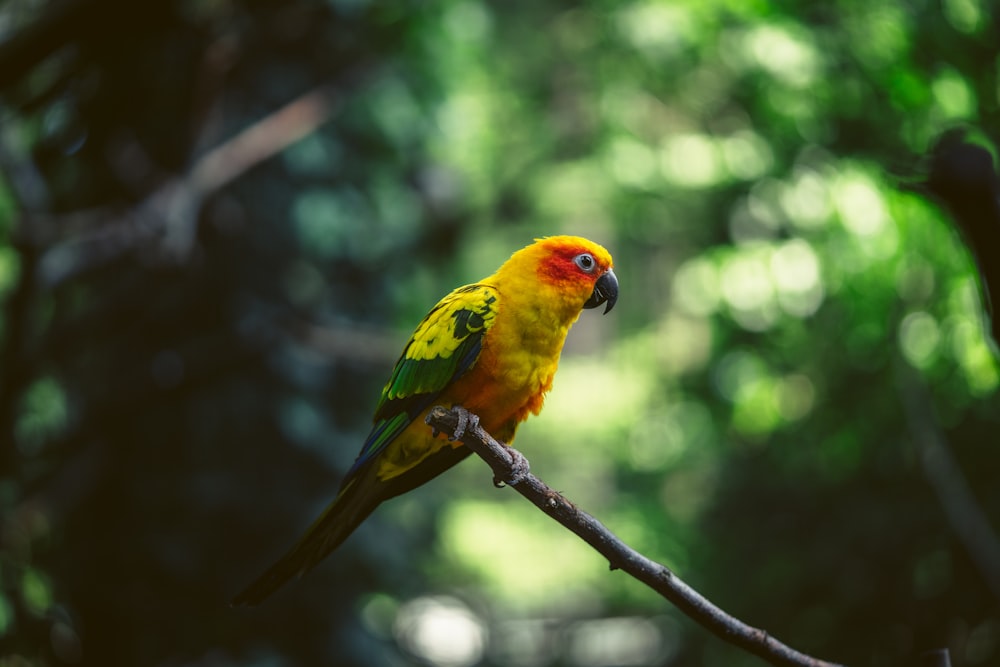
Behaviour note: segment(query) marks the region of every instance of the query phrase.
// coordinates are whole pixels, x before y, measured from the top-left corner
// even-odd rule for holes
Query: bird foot
[[[479,417],[460,406],[452,406],[452,412],[457,418],[458,422],[453,433],[447,439],[453,442],[462,438],[468,429],[476,429],[479,425]]]
[[[524,480],[530,472],[530,466],[527,458],[519,451],[509,446],[505,446],[507,452],[511,458],[510,470],[506,480],[502,479],[497,475],[494,476],[493,483],[496,488],[501,488],[507,484],[513,486]]]

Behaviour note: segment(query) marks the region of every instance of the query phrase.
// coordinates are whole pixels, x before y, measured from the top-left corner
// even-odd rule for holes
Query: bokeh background
[[[594,667],[761,665],[708,633],[607,563],[511,491],[493,489],[489,468],[472,458],[424,488],[386,504],[330,560],[256,610],[230,609],[226,601],[283,551],[331,498],[364,439],[379,391],[414,324],[449,289],[481,277],[534,237],[565,232],[590,237],[612,250],[623,292],[611,315],[586,312],[571,333],[545,413],[522,427],[517,443],[537,475],[729,611],[802,651],[853,665],[909,665],[922,649],[948,647],[955,665],[1000,664],[1000,370],[986,338],[974,264],[942,209],[913,191],[935,136],[958,125],[985,139],[998,128],[1000,33],[995,5],[987,0],[693,0],[610,2],[447,0],[6,0],[0,13],[0,665]]]

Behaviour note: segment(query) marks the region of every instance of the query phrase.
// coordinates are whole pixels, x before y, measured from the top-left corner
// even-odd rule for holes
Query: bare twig
[[[996,599],[1000,601],[1000,541],[992,526],[989,518],[977,500],[939,425],[933,417],[934,411],[919,375],[902,360],[897,358],[895,369],[906,418],[921,467],[943,510],[948,523],[968,553],[987,586]]]
[[[295,342],[328,360],[347,361],[365,364],[393,364],[399,356],[399,333],[375,327],[366,327],[357,325],[335,324],[318,325],[301,319],[287,318],[282,323],[286,332],[290,334]]]
[[[689,617],[719,637],[763,659],[773,665],[797,667],[838,667],[834,664],[801,653],[783,644],[764,631],[750,626],[721,610],[685,583],[666,567],[647,558],[627,545],[593,517],[575,506],[560,494],[523,469],[523,456],[496,440],[480,426],[475,418],[467,419],[469,413],[458,407],[449,410],[439,406],[430,411],[427,421],[433,429],[453,434],[461,421],[467,425],[459,439],[489,464],[497,478],[508,482],[522,495],[551,517],[580,537],[608,560],[612,569],[620,569],[648,586],[670,601]]]
[[[336,107],[336,89],[331,86],[320,86],[302,95],[244,130],[231,139],[209,151],[201,157],[191,170],[189,180],[198,193],[204,194],[214,191],[229,183],[250,168],[273,156],[314,131],[328,119]]]
[[[40,62],[72,40],[75,31],[83,32],[93,25],[107,24],[112,22],[99,20],[100,12],[95,11],[92,3],[81,0],[73,0],[59,3],[50,3],[40,15],[28,25],[20,26],[16,33],[0,43],[0,87],[5,88],[23,76]]]
[[[184,175],[168,181],[132,208],[121,213],[99,210],[89,213],[96,219],[109,219],[96,229],[49,248],[43,256],[39,267],[41,283],[50,289],[82,273],[107,263],[154,240],[161,240],[162,247],[172,256],[184,258],[194,242],[197,221],[203,199],[228,184],[247,171],[314,131],[333,115],[337,105],[335,91],[331,86],[320,86],[306,93],[204,154]]]

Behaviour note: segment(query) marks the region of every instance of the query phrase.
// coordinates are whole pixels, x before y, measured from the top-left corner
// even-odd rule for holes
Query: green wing
[[[470,285],[454,291],[437,304],[417,328],[396,365],[377,406],[374,425],[356,461],[343,482],[337,498],[313,524],[290,551],[233,600],[236,605],[255,605],[271,594],[291,577],[309,570],[340,544],[382,501],[423,482],[464,457],[469,451],[443,447],[434,459],[434,466],[416,465],[409,473],[385,482],[378,480],[368,465],[426,408],[431,405],[452,382],[474,366],[482,349],[484,335],[494,323],[498,305],[498,294],[493,288],[482,285]]]
[[[345,481],[350,479],[356,471],[374,458],[424,410],[431,405],[450,384],[474,366],[481,352],[483,337],[495,321],[499,300],[497,291],[489,285],[473,284],[456,289],[437,304],[417,327],[396,364],[391,377],[384,388],[374,416],[374,426]]]

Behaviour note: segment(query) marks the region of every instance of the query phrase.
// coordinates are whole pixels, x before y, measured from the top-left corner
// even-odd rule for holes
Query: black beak
[[[608,313],[614,306],[617,300],[619,291],[619,286],[617,278],[612,269],[608,269],[596,282],[593,292],[583,307],[587,309],[595,308],[606,302],[607,304],[604,313]]]

